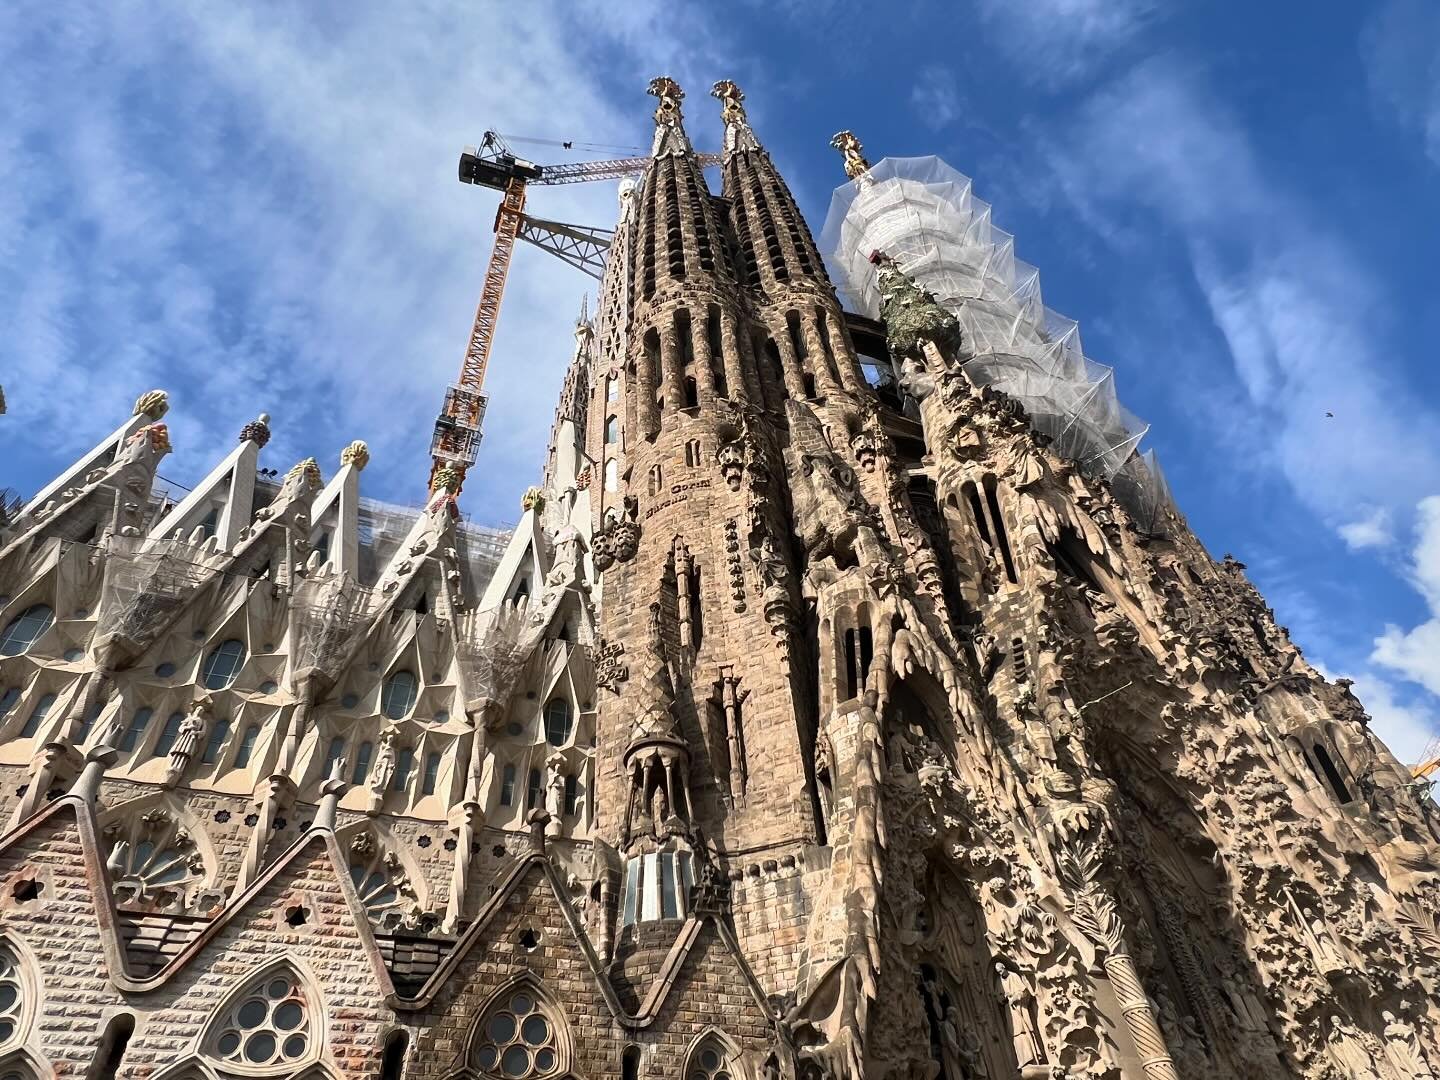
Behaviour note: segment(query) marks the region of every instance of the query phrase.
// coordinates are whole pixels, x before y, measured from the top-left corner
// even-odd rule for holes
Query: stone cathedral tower
[[[963,177],[932,157],[868,162],[854,134],[835,136],[846,169],[819,244],[747,117],[739,88],[719,82],[723,185],[712,192],[685,130],[681,87],[658,78],[652,156],[641,179],[624,187],[595,320],[581,313],[541,480],[510,531],[469,524],[442,476],[419,511],[362,498],[366,445],[351,443],[328,482],[315,461],[260,471],[270,423],[263,414],[192,492],[170,494],[156,470],[170,447],[163,392],[144,394],[129,418],[0,526],[0,1077],[675,1080],[1191,1080],[1409,1080],[1440,1073],[1440,835],[1428,795],[1370,731],[1358,701],[1309,667],[1233,559],[1211,560],[1175,510],[1106,369],[1091,362]]]

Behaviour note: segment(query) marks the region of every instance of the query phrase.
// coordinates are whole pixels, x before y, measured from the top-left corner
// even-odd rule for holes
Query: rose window
[[[484,1025],[478,1056],[478,1065],[492,1074],[510,1078],[546,1077],[555,1072],[558,1065],[557,1038],[555,1025],[538,1007],[535,995],[522,990],[512,994],[490,1014]]]
[[[732,1080],[726,1053],[717,1045],[712,1042],[704,1045],[694,1057],[686,1080]]]
[[[0,1045],[7,1044],[15,1038],[20,1028],[24,997],[20,973],[14,956],[6,949],[0,949]]]
[[[271,975],[240,1000],[229,1012],[214,1043],[216,1054],[225,1061],[249,1067],[261,1067],[293,1063],[304,1058],[310,1047],[310,1026],[305,996],[293,975],[283,971]]]

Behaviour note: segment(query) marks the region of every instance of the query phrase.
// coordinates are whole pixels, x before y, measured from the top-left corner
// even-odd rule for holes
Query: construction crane
[[[1423,780],[1440,771],[1440,737],[1431,740],[1422,752],[1420,763],[1412,767],[1412,777],[1416,780]]]
[[[531,184],[555,185],[614,179],[643,173],[651,159],[642,157],[569,163],[543,166],[517,156],[503,136],[487,130],[479,148],[466,146],[459,160],[459,179],[464,183],[495,189],[503,193],[494,224],[495,237],[473,325],[457,382],[449,387],[431,439],[432,465],[429,488],[433,492],[440,469],[447,468],[458,475],[457,495],[469,467],[476,461],[487,398],[482,387],[516,240],[524,240],[599,280],[614,230],[547,221],[525,214],[527,186]],[[719,164],[719,154],[696,154],[701,166]]]

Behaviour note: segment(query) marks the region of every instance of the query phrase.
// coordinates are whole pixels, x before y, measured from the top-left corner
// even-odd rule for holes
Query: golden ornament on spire
[[[830,145],[844,155],[844,165],[847,176],[851,179],[857,179],[869,170],[870,164],[862,154],[863,146],[857,137],[849,130],[843,130],[832,137]]]
[[[340,461],[342,466],[353,465],[357,471],[363,470],[371,459],[367,444],[360,440],[355,440],[341,452]]]
[[[168,410],[168,397],[165,391],[156,389],[141,395],[137,400],[134,407],[133,415],[143,415],[157,421],[163,417]]]
[[[668,76],[660,76],[651,80],[646,92],[660,100],[653,117],[658,125],[679,123],[682,118],[681,103],[684,97],[684,92],[675,80]]]
[[[747,119],[743,104],[744,94],[733,80],[722,80],[715,83],[711,90],[711,95],[722,102],[722,121],[727,124],[736,123],[745,123]]]
[[[286,483],[295,480],[302,480],[313,490],[317,490],[323,486],[322,474],[315,458],[311,457],[299,462],[290,469],[285,478]]]

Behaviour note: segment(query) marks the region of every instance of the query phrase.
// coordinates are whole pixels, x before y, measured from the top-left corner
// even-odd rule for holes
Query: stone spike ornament
[[[0,840],[0,1051],[26,1075],[78,1075],[114,1050],[101,1016],[141,1013],[125,1062],[167,1061],[176,1075],[371,1077],[404,1030],[406,1079],[649,1075],[669,1080],[1430,1080],[1440,1066],[1440,810],[1378,737],[1350,685],[1312,668],[1233,556],[1210,557],[1121,421],[1075,439],[1060,393],[1034,385],[1087,364],[1072,327],[1003,275],[987,208],[949,171],[915,158],[869,164],[852,132],[835,136],[847,169],[820,247],[750,123],[734,81],[714,84],[726,135],[718,199],[683,134],[680,87],[655,79],[656,155],[626,189],[595,308],[581,307],[541,474],[523,497],[521,525],[485,527],[455,510],[460,472],[439,468],[426,507],[391,506],[360,495],[368,448],[352,442],[327,490],[313,458],[273,482],[254,475],[264,416],[182,508],[155,473],[169,447],[158,390],[47,486],[0,543],[0,781],[10,829]]]

